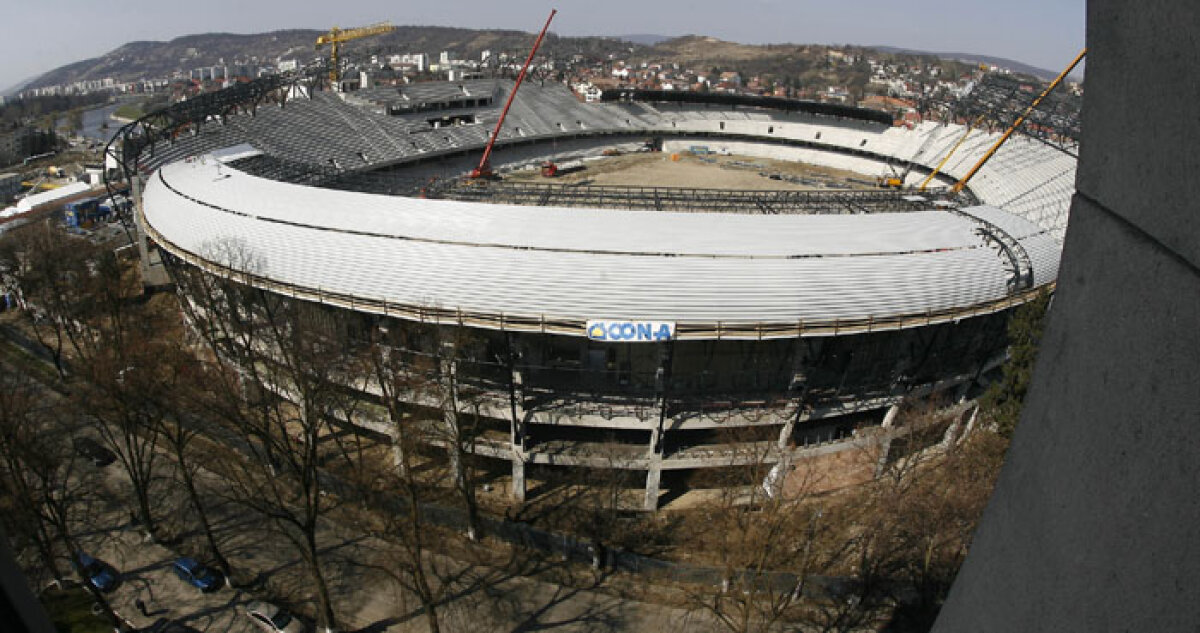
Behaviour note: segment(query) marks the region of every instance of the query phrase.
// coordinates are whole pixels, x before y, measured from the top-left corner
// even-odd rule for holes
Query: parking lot
[[[110,565],[118,572],[118,584],[107,596],[113,608],[121,617],[140,630],[161,630],[171,623],[182,624],[199,631],[214,632],[249,633],[257,630],[240,606],[256,597],[245,592],[225,586],[210,593],[204,593],[180,579],[171,568],[171,564],[179,555],[164,545],[145,541],[141,532],[131,525],[127,511],[114,494],[93,507],[94,529],[80,536],[81,547],[90,554]],[[93,472],[104,477],[106,488],[114,492],[121,489],[119,468],[113,466],[93,467]],[[139,599],[145,604],[147,615],[140,613],[136,605]]]

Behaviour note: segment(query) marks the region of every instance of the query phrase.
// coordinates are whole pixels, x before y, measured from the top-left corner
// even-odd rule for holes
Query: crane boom
[[[528,68],[534,57],[546,33],[551,22],[556,14],[556,9],[552,9],[523,67],[516,80],[514,87],[509,96],[488,142],[478,167],[473,170],[468,176],[473,179],[491,177],[490,157],[495,143],[509,109],[516,94],[527,73]]]
[[[952,191],[956,193],[961,192],[968,182],[977,172],[995,153],[1006,140],[1021,126],[1032,111],[1038,107],[1044,98],[1052,92],[1086,55],[1087,51],[1086,46],[1070,64],[1067,68],[1062,71],[1048,86],[1026,109],[1000,138],[963,178],[953,185]]]
[[[345,29],[341,29],[335,26],[327,33],[317,38],[315,48],[319,50],[323,46],[328,44],[331,48],[331,67],[330,74],[331,86],[336,86],[340,77],[339,60],[339,54],[340,44],[352,40],[393,31],[395,27],[389,22],[382,22],[368,26]]]
[[[954,154],[966,140],[975,126],[980,124],[985,117],[982,115],[974,121],[968,124],[963,134],[939,163],[919,185],[918,190],[924,192],[930,183],[949,161]]]

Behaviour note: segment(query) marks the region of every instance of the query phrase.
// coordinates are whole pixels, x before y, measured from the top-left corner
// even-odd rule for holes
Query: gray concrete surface
[[[1195,266],[1200,266],[1200,214],[1195,213],[1199,161],[1195,158],[1200,138],[1196,107],[1200,102],[1200,84],[1196,66],[1200,56],[1200,44],[1195,36],[1200,26],[1200,3],[1190,0],[1140,0],[1136,2],[1093,0],[1088,3],[1088,55],[1083,127],[1085,136],[1077,176],[1077,189],[1131,222]]]
[[[1155,0],[1139,3],[1091,0],[1088,12],[1088,59],[1078,189],[1071,214],[1059,284],[1026,407],[1005,466],[971,552],[933,631],[1200,631],[1200,391],[1200,185],[1197,61],[1200,57],[1200,6],[1193,0]]]

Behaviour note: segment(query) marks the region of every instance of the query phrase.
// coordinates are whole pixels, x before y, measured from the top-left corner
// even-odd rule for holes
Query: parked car
[[[224,579],[220,572],[209,568],[190,557],[182,557],[173,561],[172,568],[176,575],[181,579],[204,592],[214,591],[220,588],[223,583]]]
[[[303,623],[295,618],[285,610],[271,603],[260,601],[251,601],[244,606],[248,616],[260,629],[269,633],[305,633],[306,629]]]
[[[116,587],[118,574],[112,566],[97,559],[84,552],[80,551],[75,553],[73,562],[83,578],[93,586],[103,592],[108,592]]]
[[[115,454],[90,437],[82,436],[73,438],[73,446],[77,454],[90,460],[92,464],[98,467],[106,466],[112,463],[116,458]]]

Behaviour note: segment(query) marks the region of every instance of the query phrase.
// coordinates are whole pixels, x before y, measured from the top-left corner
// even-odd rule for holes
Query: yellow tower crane
[[[335,26],[329,32],[318,37],[315,47],[318,51],[324,45],[331,45],[331,63],[330,76],[331,86],[336,87],[340,79],[339,56],[339,50],[340,44],[352,40],[393,31],[395,27],[389,22],[382,22],[368,26],[346,29],[341,29]]]

